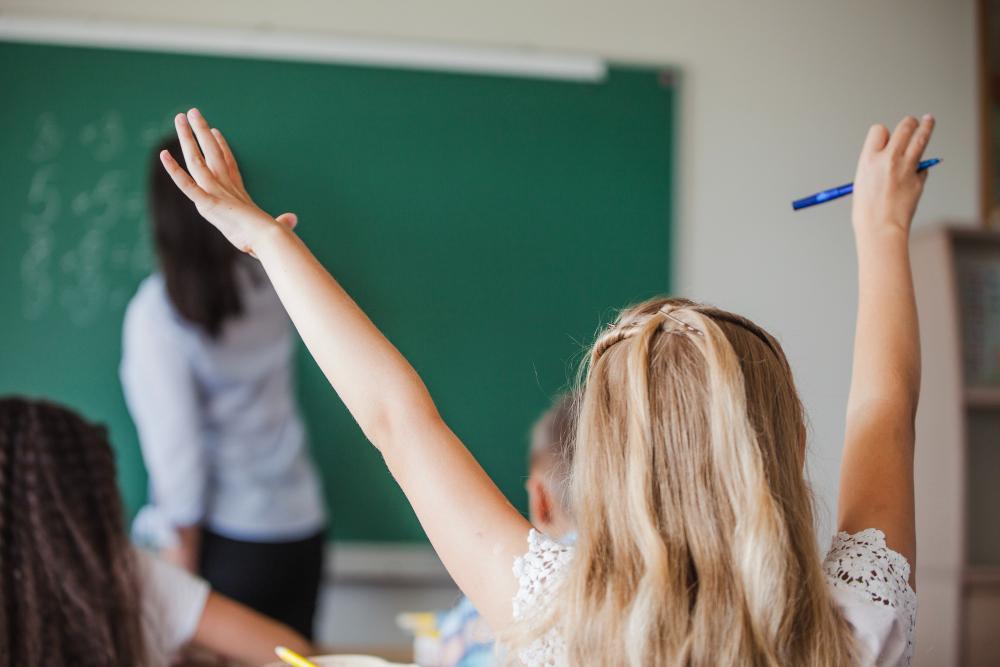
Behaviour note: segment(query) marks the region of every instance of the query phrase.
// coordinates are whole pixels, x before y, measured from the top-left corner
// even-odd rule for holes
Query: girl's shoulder
[[[835,600],[850,625],[867,658],[862,664],[885,665],[909,664],[912,654],[917,602],[916,594],[908,583],[911,567],[905,557],[887,546],[884,533],[877,529],[871,528],[855,533],[841,532],[835,535],[822,566]]]
[[[910,565],[904,557],[887,546],[884,534],[875,528],[851,534],[842,532],[835,535],[823,564],[827,580],[836,603],[852,628],[862,654],[861,665],[908,665],[912,655],[917,599],[908,582]],[[513,601],[514,619],[520,620],[551,602],[573,556],[574,547],[561,544],[532,529],[528,536],[527,552],[515,560],[513,570],[519,585]],[[557,664],[564,649],[557,634],[551,631],[521,656],[527,664]]]
[[[566,567],[572,559],[574,548],[555,541],[532,528],[528,533],[527,552],[515,559],[513,571],[518,583],[518,588],[513,601],[513,616],[516,621],[521,621],[543,610],[553,599],[558,586],[565,576]],[[557,630],[553,628],[536,640],[518,654],[522,663],[528,667],[559,665],[565,664],[565,646]]]
[[[513,571],[518,583],[518,590],[513,602],[514,618],[522,618],[529,610],[545,604],[552,598],[556,586],[563,577],[565,566],[572,560],[573,547],[555,541],[532,528],[528,534],[528,549],[525,554],[515,559]]]

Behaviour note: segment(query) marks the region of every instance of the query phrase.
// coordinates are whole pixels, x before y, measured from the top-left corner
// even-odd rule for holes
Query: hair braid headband
[[[701,330],[681,320],[675,316],[669,311],[665,310],[666,304],[657,311],[666,317],[681,326],[685,330],[689,332],[700,336],[704,336],[704,332]]]
[[[681,327],[683,331],[702,336],[704,336],[704,332],[697,328],[678,318],[672,314],[673,309],[668,309],[669,304],[664,304],[654,314],[661,314]],[[642,324],[646,323],[649,319],[637,319],[625,324],[615,322],[608,325],[608,330],[628,331]],[[679,330],[662,330],[666,333],[683,333]],[[623,337],[628,337],[627,333]]]
[[[659,314],[679,326],[675,328],[665,328],[661,325],[658,331],[676,335],[690,334],[705,337],[704,331],[680,319],[674,314],[677,310],[689,308],[708,319],[741,327],[754,335],[787,367],[787,362],[780,350],[776,341],[767,333],[745,318],[711,308],[704,310],[697,308],[695,304],[687,303],[679,306],[674,304],[666,303],[654,312],[626,323],[615,322],[608,325],[605,332],[591,357],[591,364],[605,353],[608,348],[621,341],[631,337],[636,328],[648,322],[650,317]]]
[[[658,328],[660,332],[677,335],[684,335],[691,334],[704,337],[704,331],[680,319],[673,314],[669,304],[664,304],[655,312],[644,318],[639,318],[627,323],[613,323],[609,324],[606,331],[595,346],[591,361],[592,364],[612,346],[626,339],[630,338],[638,327],[647,323],[650,317],[659,314],[666,318]],[[675,328],[665,328],[666,319],[679,326]]]

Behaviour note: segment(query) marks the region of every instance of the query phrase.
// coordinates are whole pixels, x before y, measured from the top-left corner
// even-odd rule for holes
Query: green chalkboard
[[[587,83],[304,63],[0,43],[0,203],[0,391],[53,397],[108,425],[118,454],[122,487],[130,512],[143,502],[147,486],[133,425],[124,406],[117,375],[122,314],[139,281],[153,269],[143,191],[150,147],[170,130],[172,114],[196,104],[225,132],[242,161],[249,189],[267,211],[299,213],[301,235],[423,375],[447,420],[515,504],[524,508],[526,431],[554,392],[566,386],[594,329],[621,305],[668,290],[671,249],[671,193],[675,93],[653,69],[612,68],[604,82]],[[336,540],[419,541],[425,538],[402,494],[303,348],[299,356],[299,392],[333,516],[332,533]]]

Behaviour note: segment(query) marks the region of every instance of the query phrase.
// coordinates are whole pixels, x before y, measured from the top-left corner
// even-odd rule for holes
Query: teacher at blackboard
[[[160,166],[157,156],[162,148],[182,154],[175,139],[154,151],[149,170],[149,206],[159,270],[142,282],[125,315],[120,375],[128,408],[136,425],[149,480],[150,503],[140,511],[132,530],[139,539],[160,548],[162,555],[207,579],[214,589],[288,625],[310,638],[323,563],[325,517],[319,478],[308,453],[306,433],[293,391],[293,329],[265,274],[204,221]]]

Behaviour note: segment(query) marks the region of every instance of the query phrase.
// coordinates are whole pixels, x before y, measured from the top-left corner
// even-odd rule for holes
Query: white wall
[[[818,495],[830,512],[834,509],[843,415],[848,384],[855,298],[854,255],[846,201],[792,215],[790,199],[850,179],[858,147],[871,121],[894,122],[903,114],[933,112],[940,122],[929,152],[945,160],[932,174],[918,218],[921,223],[944,220],[971,221],[977,216],[978,165],[974,0],[840,0],[823,2],[712,0],[509,0],[487,3],[464,0],[342,0],[329,2],[242,0],[207,1],[91,0],[84,7],[79,0],[0,0],[0,11],[103,18],[193,22],[205,25],[267,27],[357,36],[390,37],[480,45],[539,48],[594,53],[616,60],[675,66],[681,75],[681,100],[675,291],[751,316],[780,337],[790,357],[812,421],[812,471]]]

